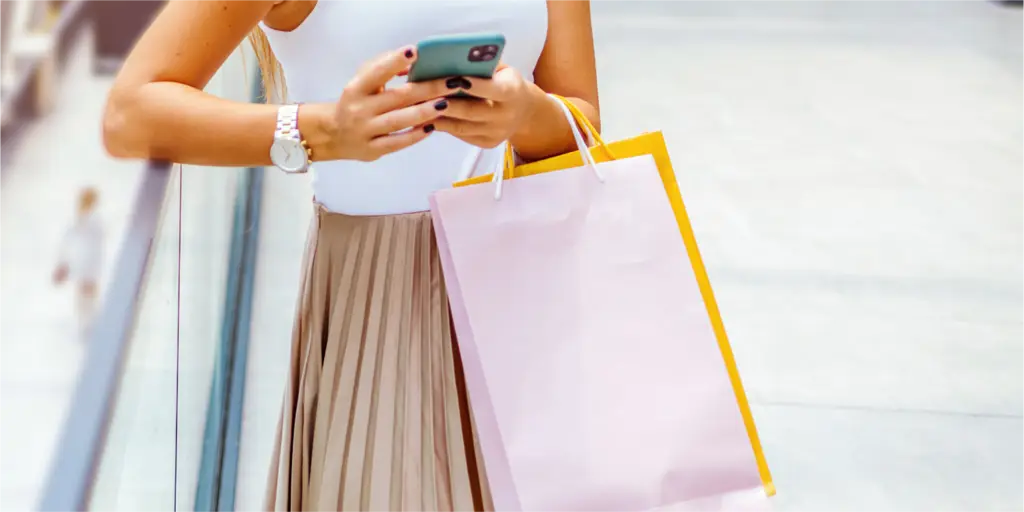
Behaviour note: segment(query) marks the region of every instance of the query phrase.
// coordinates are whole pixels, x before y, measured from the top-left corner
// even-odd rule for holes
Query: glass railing
[[[210,414],[217,415],[216,388],[223,385],[217,369],[224,366],[226,319],[233,316],[226,306],[237,228],[237,203],[250,170],[187,166],[158,162],[147,163],[131,202],[109,198],[109,215],[126,218],[123,229],[116,229],[108,252],[112,261],[101,307],[87,338],[80,344],[83,353],[76,378],[65,386],[63,424],[45,444],[52,447],[44,483],[39,483],[36,504],[44,510],[200,510],[204,462],[210,452],[211,430],[223,429],[220,423],[210,427]],[[209,93],[241,101],[250,100],[256,59],[239,50],[228,60],[206,88]],[[27,430],[38,418],[26,417],[18,420]],[[14,464],[5,454],[5,465]],[[93,132],[81,136],[96,139]]]
[[[157,309],[164,314],[174,314],[174,310],[163,304],[153,308],[149,298],[154,287],[152,281],[163,277],[167,261],[166,234],[154,238],[155,232],[167,232],[169,227],[161,215],[171,173],[169,164],[152,162],[147,168],[131,212],[131,217],[117,259],[117,272],[110,283],[102,309],[87,340],[87,354],[74,391],[63,432],[56,445],[56,453],[41,500],[41,510],[82,510],[93,488],[94,478],[111,472],[100,461],[107,461],[112,450],[124,445],[125,435],[117,421],[111,422],[112,412],[115,419],[123,416],[127,396],[140,388],[122,372],[126,354],[137,352],[138,338],[134,326],[146,326],[146,309]],[[147,432],[145,444],[152,449],[160,445],[159,425],[155,432]],[[161,403],[173,407],[174,399],[165,403],[159,395],[141,400],[154,406]],[[151,470],[160,471],[163,465],[161,458],[150,458]],[[108,485],[99,485],[99,496],[106,498]],[[174,426],[173,421],[164,426]],[[162,482],[154,482],[158,488]]]
[[[193,510],[204,451],[206,426],[215,367],[222,356],[221,343],[225,296],[232,246],[232,216],[240,170],[175,166],[168,186],[160,225],[154,237],[152,255],[123,369],[115,407],[88,506],[92,510]]]

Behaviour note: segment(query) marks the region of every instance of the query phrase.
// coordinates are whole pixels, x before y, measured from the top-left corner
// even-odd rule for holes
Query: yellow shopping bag
[[[771,496],[776,493],[746,396],[720,314],[676,180],[662,132],[647,133],[631,138],[609,143],[604,142],[589,120],[570,102],[562,98],[557,98],[567,106],[578,124],[592,134],[594,146],[590,151],[596,163],[623,158],[651,155],[655,161],[693,268],[735,395],[756,460],[760,477],[767,495]],[[577,151],[518,166],[513,166],[512,149],[507,146],[503,173],[506,180],[578,167],[585,165],[582,155]],[[481,175],[453,184],[457,187],[489,182],[493,175]]]

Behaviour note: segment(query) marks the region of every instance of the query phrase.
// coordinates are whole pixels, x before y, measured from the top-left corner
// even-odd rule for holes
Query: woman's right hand
[[[440,117],[449,104],[445,98],[463,82],[442,79],[417,83],[408,83],[386,90],[386,83],[396,76],[407,73],[416,57],[415,48],[407,47],[383,55],[366,64],[346,86],[338,102],[333,105],[309,105],[309,107],[330,108],[319,112],[322,126],[323,141],[307,140],[312,147],[314,160],[347,159],[365,161],[373,161],[385,155],[410,146],[426,138],[433,130],[432,120]],[[300,112],[300,124],[304,115]],[[300,125],[300,131],[308,134]]]

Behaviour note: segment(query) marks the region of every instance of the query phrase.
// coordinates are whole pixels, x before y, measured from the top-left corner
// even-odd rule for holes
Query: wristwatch
[[[305,140],[301,137],[298,127],[298,104],[280,106],[278,112],[276,130],[274,136],[274,140],[270,149],[270,157],[273,164],[286,173],[306,173],[311,165],[311,150]]]

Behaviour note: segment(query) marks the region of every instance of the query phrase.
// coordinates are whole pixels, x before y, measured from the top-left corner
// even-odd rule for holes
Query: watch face
[[[304,148],[299,141],[287,139],[276,139],[272,145],[270,155],[274,165],[287,172],[297,172],[305,170],[308,162],[307,154]]]

